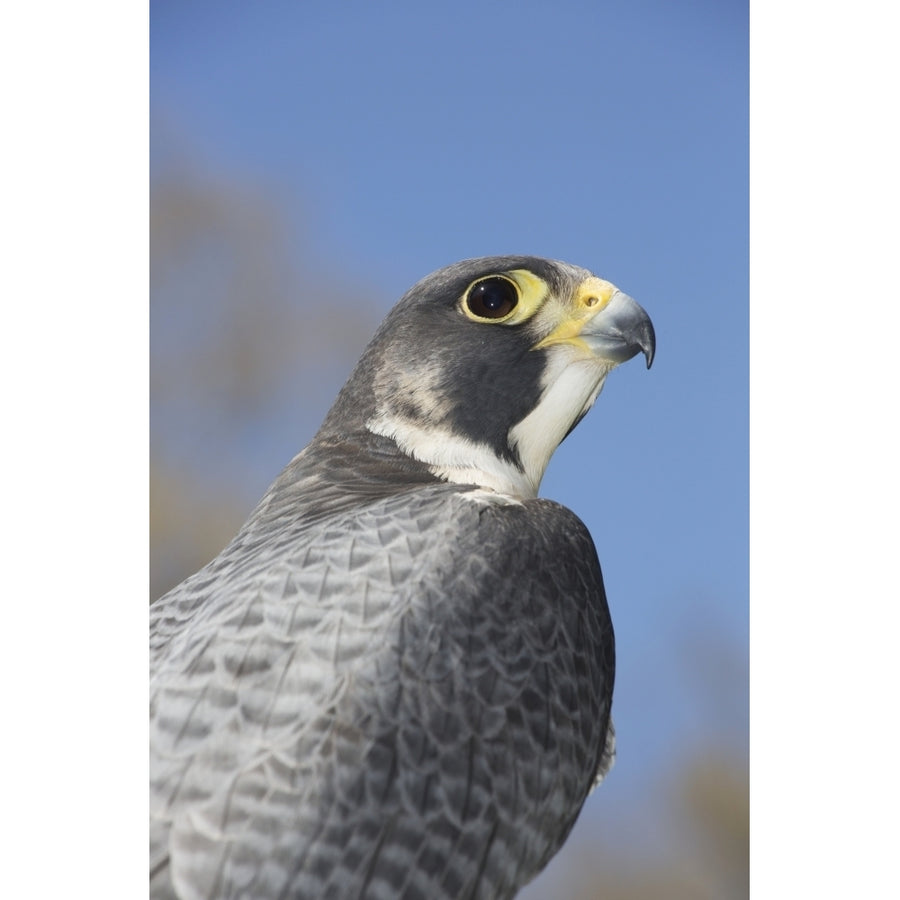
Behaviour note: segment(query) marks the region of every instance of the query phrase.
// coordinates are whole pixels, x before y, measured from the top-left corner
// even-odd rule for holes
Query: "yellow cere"
[[[553,344],[568,343],[588,351],[587,345],[578,338],[586,323],[606,307],[617,289],[612,283],[591,275],[578,287],[570,304],[560,307],[561,319],[548,335],[536,344],[533,349],[539,349]]]
[[[582,283],[576,292],[575,299],[575,310],[585,309],[590,313],[589,317],[603,309],[618,289],[609,282],[592,275]]]

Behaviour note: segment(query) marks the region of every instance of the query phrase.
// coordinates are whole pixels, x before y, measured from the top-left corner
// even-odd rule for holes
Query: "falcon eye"
[[[470,289],[465,299],[465,305],[474,316],[485,319],[500,319],[509,315],[517,305],[519,300],[518,291],[514,283],[504,277],[491,277],[477,282]]]

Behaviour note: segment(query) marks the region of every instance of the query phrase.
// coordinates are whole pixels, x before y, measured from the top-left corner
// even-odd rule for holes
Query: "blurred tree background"
[[[298,451],[307,442],[378,322],[378,311],[335,273],[324,272],[284,243],[285,223],[277,200],[263,189],[215,179],[191,164],[189,158],[174,151],[157,160],[151,191],[151,397],[151,540],[150,595],[153,600],[210,560],[232,537],[270,481],[288,461],[284,447]]]
[[[151,506],[150,591],[152,600],[211,559],[229,540],[280,468],[308,441],[382,315],[396,298],[370,296],[341,272],[326,270],[287,237],[290,212],[273,187],[243,182],[237,175],[213,175],[173,141],[155,159],[151,182]],[[605,900],[719,900],[748,897],[748,768],[745,717],[728,740],[722,740],[720,722],[734,715],[734,699],[745,709],[747,689],[746,647],[733,647],[712,625],[707,631],[683,633],[675,650],[676,669],[694,698],[695,742],[691,753],[673,753],[664,769],[647,773],[647,791],[639,801],[616,788],[616,771],[630,764],[623,749],[609,779],[589,801],[565,849],[522,895],[527,900],[564,897]]]

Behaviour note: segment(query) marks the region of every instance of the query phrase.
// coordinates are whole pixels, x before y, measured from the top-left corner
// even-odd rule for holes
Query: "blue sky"
[[[555,455],[541,492],[578,512],[596,539],[616,628],[619,659],[615,708],[621,751],[608,793],[651,791],[653,772],[712,741],[743,752],[747,734],[748,542],[748,8],[741,2],[489,3],[422,4],[308,3],[157,3],[151,3],[151,173],[163,151],[160,136],[175,133],[208,170],[255,184],[281,198],[291,241],[364,290],[359,303],[377,303],[380,317],[410,284],[434,269],[463,257],[530,252],[586,266],[631,294],[649,311],[657,331],[657,358],[650,373],[636,360],[612,374],[596,406]],[[267,446],[261,490],[300,446]],[[603,798],[597,794],[585,816],[603,817]],[[717,681],[728,675],[733,692],[719,697]],[[707,659],[699,646],[719,648]]]

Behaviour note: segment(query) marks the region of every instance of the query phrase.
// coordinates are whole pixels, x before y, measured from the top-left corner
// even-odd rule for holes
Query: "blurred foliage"
[[[151,470],[150,474],[151,600],[156,598],[211,559],[229,540],[280,467],[306,443],[377,324],[380,313],[371,297],[349,284],[344,273],[325,272],[285,240],[289,231],[279,204],[265,193],[209,177],[181,159],[163,166],[151,180]],[[711,752],[712,738],[701,753],[674,763],[662,774],[651,804],[604,802],[602,827],[586,809],[563,852],[523,895],[523,900],[566,897],[575,900],[737,900],[748,896],[748,776],[745,756],[732,748]],[[675,635],[683,652],[676,653],[682,677],[696,685],[699,706],[714,700],[713,718],[745,692],[746,668],[718,646],[715,631]],[[654,840],[628,839],[645,831],[659,832]]]
[[[341,273],[327,273],[289,246],[284,236],[289,230],[277,202],[265,193],[218,181],[176,158],[151,180],[151,298],[150,321],[151,505],[150,592],[152,601],[212,558],[234,534],[266,486],[308,440],[378,322],[374,302],[349,286]]]
[[[747,764],[732,754],[703,751],[683,759],[664,774],[651,802],[638,807],[604,809],[603,824],[594,830],[584,827],[581,819],[568,842],[543,875],[521,893],[521,900],[698,900],[743,900],[749,896],[749,798]],[[651,841],[642,839],[647,831],[658,832]]]

